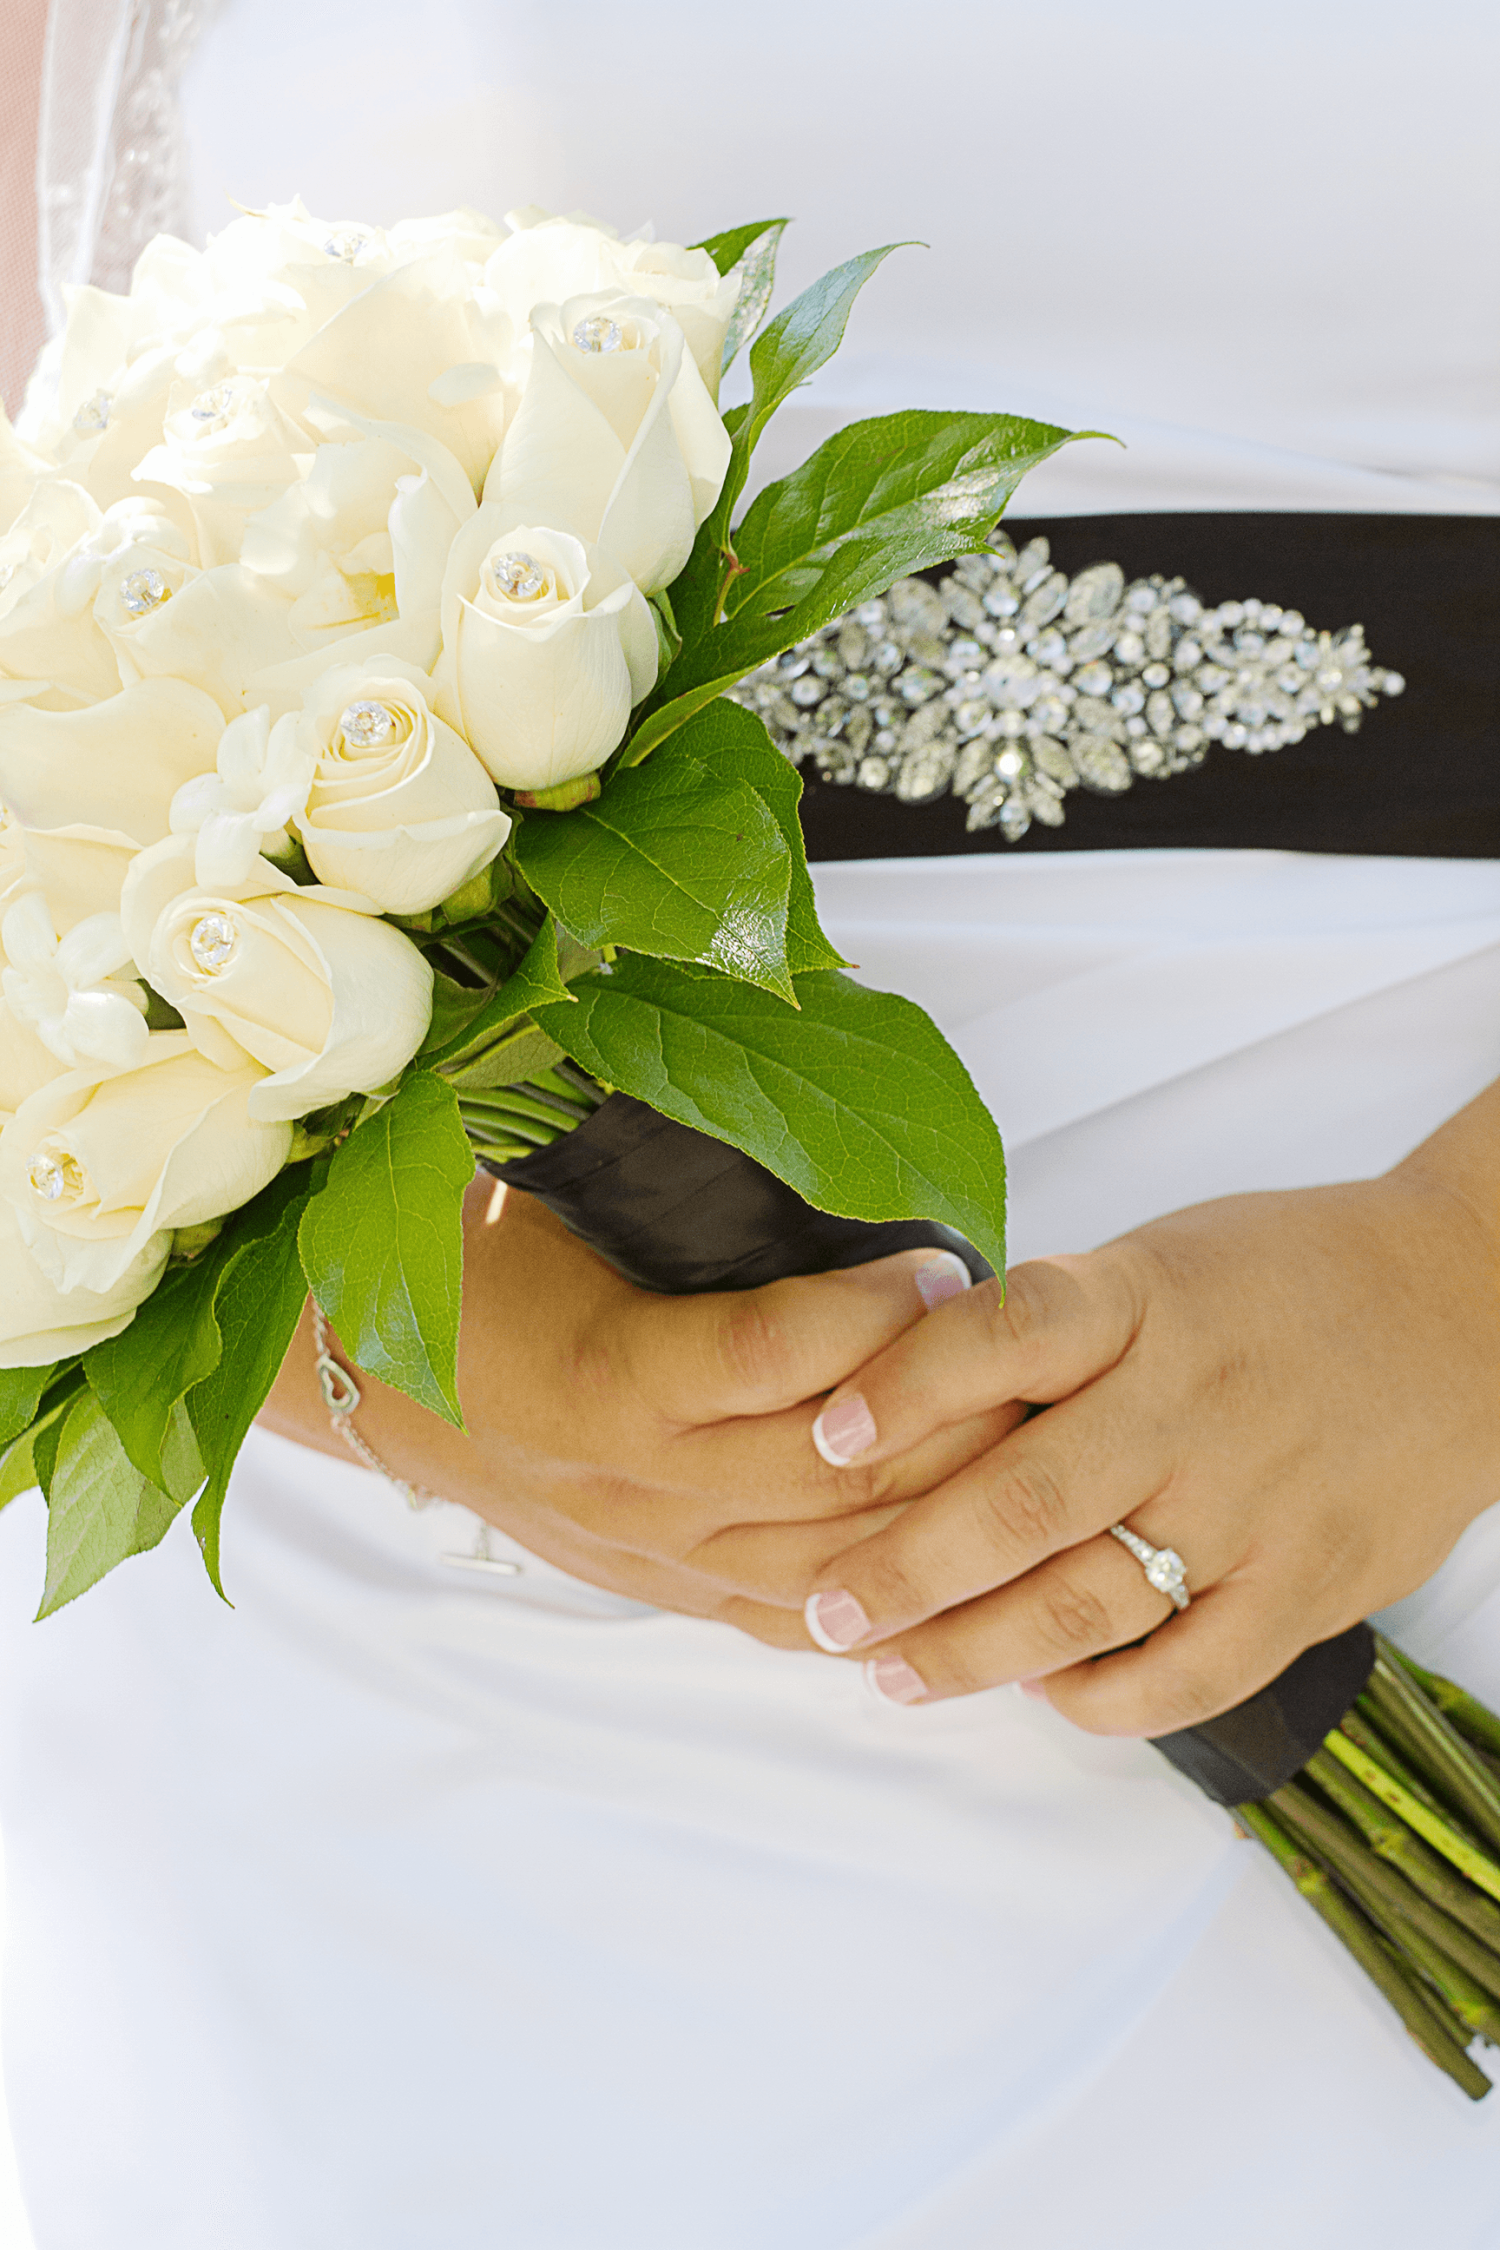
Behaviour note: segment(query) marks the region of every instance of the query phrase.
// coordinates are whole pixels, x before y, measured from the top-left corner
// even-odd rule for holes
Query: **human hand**
[[[800,1605],[820,1564],[860,1532],[886,1525],[910,1497],[948,1476],[1021,1418],[1020,1407],[985,1407],[934,1432],[902,1459],[850,1474],[822,1462],[809,1440],[818,1397],[923,1317],[926,1300],[964,1286],[957,1260],[936,1251],[905,1252],[864,1267],[743,1292],[671,1299],[627,1283],[530,1197],[478,1181],[465,1204],[465,1283],[458,1375],[467,1436],[361,1371],[357,1430],[397,1475],[461,1502],[536,1553],[590,1582],[664,1607],[752,1622],[764,1638],[806,1648]],[[274,1430],[347,1460],[317,1388],[309,1309],[262,1417]]]
[[[1089,1255],[1033,1262],[1012,1271],[1005,1300],[991,1283],[913,1327],[831,1397],[818,1422],[822,1443],[866,1472],[985,1410],[1020,1399],[1049,1407],[823,1569],[808,1608],[824,1645],[875,1651],[872,1682],[898,1703],[947,1697],[1017,1680],[1088,1731],[1149,1736],[1192,1725],[1245,1699],[1308,1647],[1417,1587],[1441,1563],[1466,1525],[1500,1495],[1500,1309],[1490,1164],[1437,1162],[1439,1138],[1385,1179],[1356,1185],[1225,1199],[1152,1223]],[[1123,1520],[1154,1546],[1174,1548],[1186,1562],[1192,1605],[1179,1615],[1107,1527]]]

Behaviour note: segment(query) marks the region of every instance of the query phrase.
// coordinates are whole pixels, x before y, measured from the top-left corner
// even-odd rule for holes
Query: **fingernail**
[[[875,1442],[877,1434],[875,1423],[862,1396],[851,1394],[821,1413],[813,1425],[812,1435],[815,1446],[824,1460],[835,1468],[848,1465]]]
[[[1043,1680],[1039,1677],[1032,1677],[1019,1680],[1015,1683],[1021,1694],[1032,1700],[1044,1702],[1048,1700]]]
[[[911,1704],[924,1698],[927,1692],[924,1682],[906,1660],[895,1652],[889,1652],[865,1665],[866,1678],[873,1690],[884,1699],[902,1705]]]
[[[930,1261],[918,1268],[914,1277],[917,1289],[928,1311],[971,1287],[971,1276],[963,1261],[954,1252],[938,1252]]]
[[[820,1646],[830,1653],[842,1653],[871,1635],[873,1629],[869,1617],[856,1597],[843,1588],[813,1594],[806,1603],[804,1614],[808,1632]]]

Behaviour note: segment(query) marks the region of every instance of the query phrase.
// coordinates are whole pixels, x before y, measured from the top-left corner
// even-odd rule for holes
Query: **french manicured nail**
[[[840,1467],[848,1465],[875,1442],[877,1434],[875,1423],[862,1395],[852,1394],[822,1412],[813,1425],[813,1441],[822,1458],[830,1465]]]
[[[865,1670],[870,1686],[884,1699],[902,1705],[911,1704],[924,1698],[927,1692],[924,1682],[906,1660],[895,1652],[889,1652],[867,1664]]]
[[[853,1594],[842,1588],[813,1594],[805,1604],[805,1620],[810,1636],[829,1653],[842,1653],[870,1636],[873,1629],[869,1618],[862,1605]]]
[[[1044,1702],[1048,1700],[1043,1680],[1038,1676],[1019,1680],[1015,1683],[1020,1692],[1029,1699]]]
[[[917,1269],[915,1276],[916,1286],[928,1311],[971,1287],[971,1277],[962,1260],[955,1253],[943,1251]]]

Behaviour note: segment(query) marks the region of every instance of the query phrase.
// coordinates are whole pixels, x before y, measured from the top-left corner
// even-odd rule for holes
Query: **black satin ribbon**
[[[822,1213],[745,1154],[665,1117],[631,1097],[616,1092],[569,1135],[521,1160],[483,1165],[494,1176],[537,1197],[573,1232],[637,1285],[671,1294],[754,1287],[779,1278],[857,1265],[901,1249],[928,1246],[950,1249],[962,1256],[975,1280],[989,1278],[993,1270],[961,1236],[934,1221],[901,1221],[879,1224]],[[1374,1665],[1374,1638],[1363,1624],[1307,1652],[1257,1696],[1214,1721],[1158,1739],[1153,1746],[1217,1802],[1233,1805],[1269,1795],[1294,1775],[1362,1690]]]
[[[1211,746],[1203,767],[1162,780],[1141,778],[1117,797],[1070,791],[1063,827],[1033,826],[1017,845],[992,830],[968,833],[965,804],[949,796],[923,806],[820,781],[810,761],[803,768],[802,819],[811,860],[1160,847],[1268,848],[1327,853],[1459,858],[1500,855],[1500,518],[1259,513],[1172,514],[1005,521],[1017,546],[1036,533],[1048,538],[1056,564],[1071,574],[1098,561],[1116,560],[1128,576],[1181,576],[1207,604],[1252,596],[1302,611],[1311,626],[1334,631],[1361,622],[1375,664],[1403,674],[1406,692],[1365,713],[1358,733],[1318,726],[1301,743],[1258,755]]]

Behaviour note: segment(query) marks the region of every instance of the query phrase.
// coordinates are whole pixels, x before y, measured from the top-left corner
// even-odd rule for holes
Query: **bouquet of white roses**
[[[165,238],[145,251],[127,298],[80,288],[22,434],[0,430],[0,1502],[39,1481],[49,1504],[45,1615],[157,1540],[186,1505],[216,1586],[221,1513],[233,1460],[279,1369],[309,1289],[355,1361],[455,1423],[463,1194],[477,1159],[537,1193],[625,1271],[655,1287],[732,1286],[866,1257],[915,1237],[949,1240],[977,1273],[1002,1265],[1003,1159],[995,1129],[959,1061],[920,1009],[852,983],[818,926],[798,825],[798,775],[729,689],[861,603],[984,544],[1023,473],[1070,433],[1006,416],[907,412],[853,425],[739,512],[755,445],[777,407],[837,349],[855,295],[887,251],[852,259],[767,322],[780,220],[743,227],[687,250],[528,210],[502,230],[469,211],[389,230],[316,222],[297,204],[238,219],[201,254]],[[1261,1836],[1465,2092],[1488,2089],[1464,2047],[1500,2027],[1500,1723],[1357,1628],[1307,1656],[1246,1706],[1158,1746]],[[720,415],[719,376],[750,338],[751,397]],[[787,674],[792,697],[823,692],[799,655]],[[974,695],[962,641],[949,698]]]
[[[751,353],[751,399],[721,416],[720,373],[766,320],[781,221],[746,227],[689,250],[527,210],[502,229],[467,211],[386,231],[316,221],[298,203],[237,219],[201,253],[163,237],[144,252],[127,298],[77,289],[44,391],[0,458],[0,664],[0,983],[0,1422],[6,1491],[38,1478],[51,1507],[45,1612],[155,1540],[187,1503],[214,1580],[226,1479],[311,1289],[355,1360],[454,1421],[463,1190],[478,1154],[497,1164],[548,1146],[619,1089],[757,1159],[818,1206],[875,1221],[922,1215],[956,1226],[998,1262],[1002,1169],[995,1131],[959,1063],[919,1010],[851,984],[817,925],[797,820],[798,777],[726,688],[853,604],[983,542],[1022,473],[1068,433],[999,416],[909,413],[856,425],[731,520],[768,418],[831,354],[880,251],[850,261],[765,325]]]

